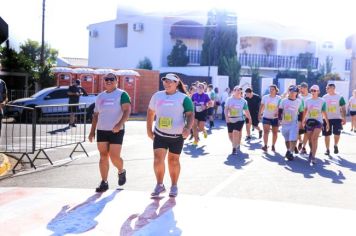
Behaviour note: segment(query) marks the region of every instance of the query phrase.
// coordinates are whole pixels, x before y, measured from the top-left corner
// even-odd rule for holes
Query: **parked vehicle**
[[[37,117],[46,116],[46,117],[60,114],[63,115],[69,114],[68,106],[59,106],[62,105],[68,105],[69,97],[67,93],[69,86],[61,86],[59,87],[51,87],[43,89],[31,96],[27,98],[23,98],[12,101],[7,104],[11,105],[7,107],[6,112],[7,116],[14,117],[17,121],[22,120],[26,120],[23,118],[28,117],[27,111],[21,108],[22,106],[34,108],[40,106],[36,109]],[[86,112],[86,117],[90,120],[92,116],[95,104],[96,95],[87,95],[89,96],[81,95],[79,103],[79,112]],[[52,106],[46,106],[48,105],[54,105]]]

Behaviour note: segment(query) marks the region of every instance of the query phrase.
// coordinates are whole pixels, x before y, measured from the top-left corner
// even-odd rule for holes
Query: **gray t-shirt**
[[[313,119],[317,120],[322,123],[323,119],[322,116],[322,112],[325,111],[326,111],[326,105],[325,100],[319,97],[315,99],[311,98],[306,100],[305,104],[305,108],[307,108],[306,120],[307,119]]]
[[[155,129],[161,132],[172,135],[182,134],[185,123],[184,112],[194,112],[193,104],[190,98],[185,94],[178,91],[172,95],[168,95],[165,91],[159,91],[154,94],[151,99],[149,105],[150,109],[155,112],[156,116]],[[160,132],[159,135],[164,136]]]
[[[298,122],[298,114],[303,111],[304,108],[302,100],[298,98],[294,100],[291,100],[287,98],[286,98],[282,100],[279,106],[280,109],[283,109],[282,117],[282,121],[281,123],[282,125],[295,124]]]
[[[345,100],[344,99],[341,95],[337,94],[332,95],[326,94],[323,97],[326,103],[326,107],[327,115],[329,120],[334,119],[340,119],[342,118],[340,108],[346,104]]]
[[[100,130],[110,131],[121,119],[123,114],[121,107],[122,104],[127,103],[131,103],[128,94],[124,91],[120,89],[117,89],[112,92],[108,93],[105,91],[99,94],[96,100],[95,105],[94,112],[98,112],[98,118],[97,129]],[[121,130],[125,128],[121,127]]]
[[[356,111],[356,98],[354,97],[350,97],[349,101],[350,107],[349,106],[350,111]]]
[[[244,110],[248,110],[248,108],[247,101],[243,98],[238,99],[233,96],[232,96],[228,98],[227,99],[225,105],[225,109],[227,109],[228,113],[229,114],[227,114],[231,123],[235,123],[238,121],[244,121],[245,119],[244,114]]]
[[[278,117],[278,109],[281,99],[282,98],[278,95],[274,96],[276,97],[272,97],[269,95],[264,95],[262,99],[261,104],[264,104],[264,108],[263,115],[264,118],[273,119],[279,118]]]

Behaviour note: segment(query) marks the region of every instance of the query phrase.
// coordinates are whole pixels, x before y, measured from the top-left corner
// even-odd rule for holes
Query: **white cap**
[[[163,81],[166,79],[173,81],[174,81],[178,82],[179,80],[177,76],[178,75],[176,75],[172,73],[167,73],[169,74],[165,74],[167,75],[161,78],[162,82]]]
[[[311,86],[310,90],[315,90],[320,91],[319,86],[318,85],[314,85],[312,86]]]

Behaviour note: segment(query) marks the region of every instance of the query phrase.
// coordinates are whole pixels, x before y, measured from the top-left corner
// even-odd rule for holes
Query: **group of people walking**
[[[175,198],[178,194],[178,182],[180,171],[180,157],[185,139],[191,135],[192,145],[198,145],[200,131],[206,139],[208,134],[205,128],[208,119],[210,128],[214,127],[215,112],[218,106],[222,107],[222,119],[226,120],[228,136],[232,146],[232,155],[239,155],[243,127],[246,122],[247,141],[251,139],[251,126],[258,131],[258,139],[263,138],[262,151],[267,152],[269,148],[269,134],[272,130],[272,137],[271,150],[275,152],[279,129],[285,139],[286,151],[285,158],[293,161],[295,153],[307,154],[307,143],[310,149],[309,154],[309,162],[312,166],[317,163],[315,156],[317,151],[319,134],[322,132],[325,137],[326,155],[330,155],[330,136],[334,134],[334,154],[339,152],[338,145],[341,131],[346,122],[346,102],[344,98],[335,92],[335,84],[328,84],[327,93],[321,99],[319,85],[314,85],[309,89],[306,83],[290,86],[284,97],[280,97],[277,86],[273,85],[269,86],[269,93],[261,98],[250,88],[244,90],[240,87],[235,85],[230,95],[224,97],[225,91],[217,104],[217,91],[203,83],[197,82],[192,84],[188,93],[187,88],[176,74],[169,73],[161,79],[165,90],[154,93],[150,101],[147,112],[147,135],[153,142],[154,163],[153,167],[156,178],[156,184],[151,194],[154,198],[167,190],[163,183],[165,171],[165,159],[168,158],[168,168],[171,181],[169,196]],[[102,180],[96,190],[98,192],[104,192],[109,188],[108,184],[109,158],[118,171],[118,185],[124,185],[126,181],[126,173],[121,156],[121,148],[125,131],[124,126],[131,112],[130,99],[126,92],[117,88],[117,77],[113,74],[107,74],[104,79],[105,91],[98,95],[95,107],[89,139],[91,143],[96,135],[98,149],[100,153],[99,167]],[[356,131],[356,89],[348,102],[352,119],[351,131]],[[259,122],[263,124],[263,128],[259,128]]]

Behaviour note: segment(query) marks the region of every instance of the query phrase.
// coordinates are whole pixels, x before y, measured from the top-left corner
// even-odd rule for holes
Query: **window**
[[[83,81],[90,82],[92,81],[93,77],[90,75],[84,75],[81,77]]]
[[[127,47],[128,37],[128,24],[120,24],[115,26],[115,48],[118,48]]]
[[[47,95],[48,99],[59,99],[68,98],[67,92],[69,91],[65,89],[60,89],[62,90],[57,90],[52,92]]]
[[[67,74],[60,74],[60,79],[63,80],[69,80],[70,78],[71,77]]]

